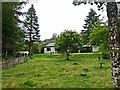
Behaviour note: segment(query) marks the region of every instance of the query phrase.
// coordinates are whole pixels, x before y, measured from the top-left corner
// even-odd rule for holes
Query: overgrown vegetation
[[[98,53],[83,53],[81,54],[72,54],[70,55],[70,59],[69,61],[63,60],[66,58],[65,55],[59,54],[52,54],[54,55],[48,54],[34,54],[32,59],[25,63],[21,64],[9,69],[3,70],[3,74],[2,72],[3,78],[2,84],[3,88],[112,88],[112,84],[111,69],[110,60],[99,60],[98,57],[102,54]],[[101,62],[103,63],[102,68],[101,66]]]

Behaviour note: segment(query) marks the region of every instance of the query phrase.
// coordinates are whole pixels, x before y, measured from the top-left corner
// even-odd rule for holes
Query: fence
[[[10,57],[6,60],[3,59],[2,62],[2,69],[14,67],[15,65],[24,63],[25,62],[28,60],[28,57],[20,56],[22,57],[16,57],[18,58],[12,57]],[[1,66],[1,65],[0,64],[0,66]]]

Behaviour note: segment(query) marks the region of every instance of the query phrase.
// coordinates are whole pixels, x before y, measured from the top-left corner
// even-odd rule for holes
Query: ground
[[[65,60],[65,55],[59,54],[52,54],[54,55],[46,54],[37,54],[33,55],[33,59],[30,60],[22,64],[19,64],[12,68],[3,70],[3,79],[2,84],[3,88],[110,88],[114,87],[112,85],[111,66],[110,61],[109,59],[105,60],[100,60],[97,58],[101,55],[97,53],[86,53],[88,54],[82,53],[84,54],[71,54],[70,56],[70,60]],[[102,68],[100,68],[100,64],[101,62],[105,64],[102,65]]]

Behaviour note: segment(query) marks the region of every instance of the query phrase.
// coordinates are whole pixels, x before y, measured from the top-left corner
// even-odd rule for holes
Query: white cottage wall
[[[47,51],[47,48],[44,48],[44,53],[47,54],[51,53],[55,53],[55,48],[53,47],[49,47],[50,49],[50,51]]]
[[[55,53],[55,49],[56,48],[52,47],[51,48],[52,53]]]
[[[92,47],[92,51],[95,52],[99,51],[99,47]]]

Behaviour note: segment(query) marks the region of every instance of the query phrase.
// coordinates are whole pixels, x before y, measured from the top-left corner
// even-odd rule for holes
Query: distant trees
[[[28,11],[26,15],[26,18],[24,22],[24,29],[26,41],[27,41],[29,45],[28,44],[29,48],[29,55],[31,58],[31,54],[32,52],[31,51],[33,43],[33,42],[38,41],[40,41],[40,36],[39,32],[40,30],[39,29],[38,18],[36,14],[36,12],[34,8],[33,3],[30,8],[29,7]]]
[[[79,48],[80,44],[81,46],[80,37],[80,33],[79,35],[76,31],[66,30],[63,32],[57,37],[55,47],[58,52],[66,52],[68,50],[71,52],[78,52]]]
[[[96,21],[100,20],[99,19],[99,16],[101,15],[97,15],[97,13],[92,9],[90,9],[90,11],[88,15],[88,17],[87,15],[85,21],[84,19],[85,23],[83,26],[85,30],[82,32],[82,40],[83,44],[87,44],[89,41],[89,37],[91,31],[92,31],[94,24],[95,26]]]
[[[52,38],[55,39],[57,38],[57,33],[53,33]]]

